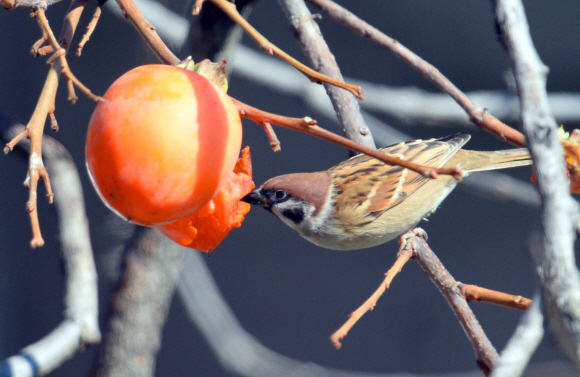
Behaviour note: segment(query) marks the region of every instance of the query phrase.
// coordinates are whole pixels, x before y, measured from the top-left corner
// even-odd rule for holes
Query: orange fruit
[[[240,151],[242,136],[241,122],[238,111],[224,91],[202,76],[182,68],[164,65],[145,65],[129,71],[113,83],[104,96],[105,102],[98,104],[90,120],[86,144],[86,163],[93,183],[101,198],[109,208],[127,220],[144,225],[168,223],[190,215],[211,200],[221,188],[233,170]]]
[[[238,159],[236,166],[227,179],[226,183],[214,198],[196,212],[184,218],[172,223],[156,226],[165,236],[180,244],[195,249],[208,252],[216,248],[234,227],[240,227],[246,215],[250,209],[250,205],[239,200],[250,192],[254,187],[252,180],[252,167],[249,146],[242,151],[242,157]]]

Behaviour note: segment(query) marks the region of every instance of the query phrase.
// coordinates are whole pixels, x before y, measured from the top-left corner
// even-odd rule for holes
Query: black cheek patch
[[[296,209],[292,210],[283,210],[282,215],[288,218],[297,224],[299,224],[303,221],[304,217],[304,212],[300,209]]]

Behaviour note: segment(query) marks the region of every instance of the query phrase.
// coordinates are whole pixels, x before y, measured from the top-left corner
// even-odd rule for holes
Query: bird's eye
[[[275,193],[275,197],[278,199],[282,199],[286,198],[287,194],[286,191],[282,190],[277,190]]]

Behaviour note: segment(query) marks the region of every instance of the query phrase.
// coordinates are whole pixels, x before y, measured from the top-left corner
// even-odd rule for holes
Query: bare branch
[[[99,2],[92,19],[87,26],[87,29],[77,47],[76,54],[77,56],[81,56],[84,45],[88,42],[94,31],[102,13],[102,8],[104,4],[103,2]]]
[[[66,59],[66,55],[68,44],[66,37],[61,37],[61,43],[66,46],[62,48],[56,39],[50,27],[44,11],[43,9],[38,9],[34,14],[38,21],[40,27],[43,33],[43,36],[53,49],[54,53],[52,57],[47,62],[47,64],[52,65],[57,58],[61,63],[60,71],[66,78],[68,82],[69,94],[69,102],[74,103],[78,100],[74,91],[74,86],[78,87],[86,96],[93,100],[98,102],[104,100],[99,96],[95,95],[83,84],[76,78],[70,69]]]
[[[134,243],[129,246],[125,256],[125,270],[118,289],[112,301],[114,305],[112,314],[108,321],[108,329],[102,346],[96,371],[96,376],[140,376],[153,375],[156,355],[161,345],[161,334],[167,315],[181,266],[180,262],[187,249],[168,246],[173,242],[168,240],[156,229],[139,227],[134,238]]]
[[[331,142],[360,153],[366,154],[374,158],[387,164],[405,167],[422,175],[436,180],[440,174],[449,175],[453,176],[456,180],[461,180],[463,176],[462,170],[458,167],[433,167],[421,165],[390,155],[362,145],[333,133],[317,126],[317,121],[308,117],[302,118],[291,118],[266,112],[252,107],[230,97],[240,112],[240,115],[249,119],[259,124],[266,122],[296,131],[302,132]]]
[[[374,309],[379,298],[382,296],[386,289],[390,288],[390,285],[395,276],[401,271],[403,266],[407,263],[407,261],[413,257],[413,253],[410,250],[400,249],[396,261],[393,266],[389,269],[385,275],[385,279],[373,294],[359,308],[349,315],[349,320],[344,324],[334,333],[330,337],[332,344],[337,348],[341,347],[340,341],[347,335],[350,330],[366,312]]]
[[[132,22],[145,41],[152,49],[159,59],[166,64],[170,64],[174,65],[179,63],[180,59],[173,54],[161,39],[155,30],[155,27],[148,22],[142,14],[139,9],[132,0],[116,0],[125,17]]]
[[[279,140],[270,123],[266,122],[262,123],[265,132],[273,152],[277,152],[281,151],[280,141]]]
[[[522,316],[516,329],[505,348],[500,355],[500,359],[492,372],[491,377],[518,377],[522,375],[524,370],[543,337],[544,333],[543,323],[544,319],[541,309],[541,299],[540,294],[536,294],[534,298],[533,303]]]
[[[282,63],[278,61],[240,46],[233,61],[234,75],[241,76],[280,93],[297,97],[301,99],[304,105],[309,107],[314,111],[321,113],[336,122],[336,116],[328,98],[320,87],[307,84],[300,83],[299,74]],[[536,188],[532,183],[516,179],[504,173],[490,171],[473,175],[460,185],[458,189],[501,201],[512,201],[529,206],[539,206],[539,200]],[[367,112],[363,112],[367,124],[371,127],[374,138],[379,145],[389,145],[414,138],[387,125]],[[398,96],[394,93],[394,97],[403,98],[402,94]],[[445,95],[446,99],[452,102],[450,98]],[[251,69],[260,66],[259,70]],[[414,97],[410,100],[419,100]],[[367,101],[362,103],[363,108]],[[372,102],[373,98],[368,99]],[[413,110],[412,106],[409,111]]]
[[[567,179],[564,173],[563,149],[557,133],[557,124],[551,113],[547,100],[546,86],[547,68],[541,61],[532,42],[523,5],[520,0],[493,0],[495,11],[496,23],[511,63],[515,78],[517,91],[521,102],[521,117],[536,171],[538,186],[542,199],[541,214],[543,237],[539,242],[541,246],[532,251],[542,287],[548,322],[560,347],[576,367],[580,371],[580,277],[574,257],[575,221],[578,217],[578,204],[570,197]]]
[[[521,296],[517,296],[468,284],[458,283],[458,288],[466,300],[468,302],[472,301],[489,303],[521,310],[525,310],[532,304],[532,300]]]
[[[477,358],[478,365],[486,375],[493,369],[499,358],[497,352],[487,337],[463,296],[457,287],[458,284],[429,247],[423,237],[416,236],[407,238],[407,244],[410,249],[414,251],[414,257],[447,301],[459,321],[471,343]]]
[[[433,66],[408,49],[399,42],[386,35],[357,17],[352,13],[329,0],[308,0],[313,4],[319,7],[336,21],[348,27],[360,35],[373,41],[387,49],[407,63],[440,89],[451,96],[466,112],[469,116],[471,121],[480,127],[494,134],[500,138],[519,146],[525,146],[525,139],[521,133],[503,123],[472,102],[469,98]]]
[[[247,22],[237,11],[235,4],[231,3],[226,0],[208,0],[217,6],[235,22],[241,26],[259,45],[262,50],[267,53],[278,57],[294,67],[306,76],[313,82],[320,83],[327,83],[346,90],[352,93],[360,99],[364,98],[361,88],[327,76],[316,71],[304,65],[280,49],[269,41]],[[198,1],[194,6],[193,15],[198,14],[204,1]]]
[[[30,247],[41,247],[44,243],[38,222],[37,199],[37,189],[38,179],[43,179],[47,189],[47,197],[51,203],[53,196],[48,175],[42,160],[42,140],[44,132],[44,124],[51,113],[51,122],[54,115],[54,105],[62,64],[65,60],[55,58],[62,55],[64,50],[55,51],[54,59],[49,71],[34,111],[26,127],[26,136],[31,140],[29,164],[25,186],[29,188],[29,199],[26,206],[30,219],[33,234]],[[61,33],[61,42],[66,45],[71,40],[87,0],[73,0],[67,12]],[[53,47],[60,49],[44,15],[44,9],[36,9],[36,15],[43,34],[43,38],[50,40]],[[14,146],[16,142],[10,141],[4,150],[6,154]],[[23,132],[15,136],[16,141],[22,140]],[[72,85],[72,80],[67,81]]]
[[[311,64],[318,71],[337,80],[344,81],[343,77],[334,56],[327,45],[319,28],[303,0],[278,0],[280,5],[286,14],[294,35]],[[372,148],[376,148],[372,135],[361,114],[357,100],[353,95],[329,84],[324,84],[326,91],[332,103],[346,137],[362,145]]]
[[[63,258],[65,267],[65,319],[60,325],[43,339],[25,348],[17,355],[9,358],[0,364],[9,365],[13,376],[30,376],[49,373],[84,346],[98,343],[101,338],[98,321],[98,304],[97,275],[91,247],[80,178],[71,157],[61,144],[49,137],[44,138],[43,151],[47,166],[52,171],[52,180],[55,190],[59,195],[56,201]],[[8,140],[21,133],[26,129],[21,124],[6,128],[11,122],[5,118],[0,120],[0,134],[2,138]],[[24,142],[18,145],[28,149],[31,143]]]

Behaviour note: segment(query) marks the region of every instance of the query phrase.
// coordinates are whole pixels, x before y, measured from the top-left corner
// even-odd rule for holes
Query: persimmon
[[[144,225],[163,224],[183,218],[191,214],[211,200],[222,187],[234,168],[241,147],[242,133],[241,122],[238,111],[226,93],[216,85],[200,75],[182,68],[164,65],[144,65],[126,73],[113,83],[104,96],[105,101],[98,104],[90,120],[86,144],[86,161],[91,178],[101,198],[110,209],[130,221]]]
[[[240,227],[251,206],[239,200],[254,188],[252,180],[252,167],[249,146],[242,151],[242,157],[238,159],[236,166],[227,179],[225,184],[216,196],[204,206],[194,213],[184,218],[172,223],[157,226],[162,233],[174,241],[184,246],[207,252],[213,250],[229,233],[233,227]]]

